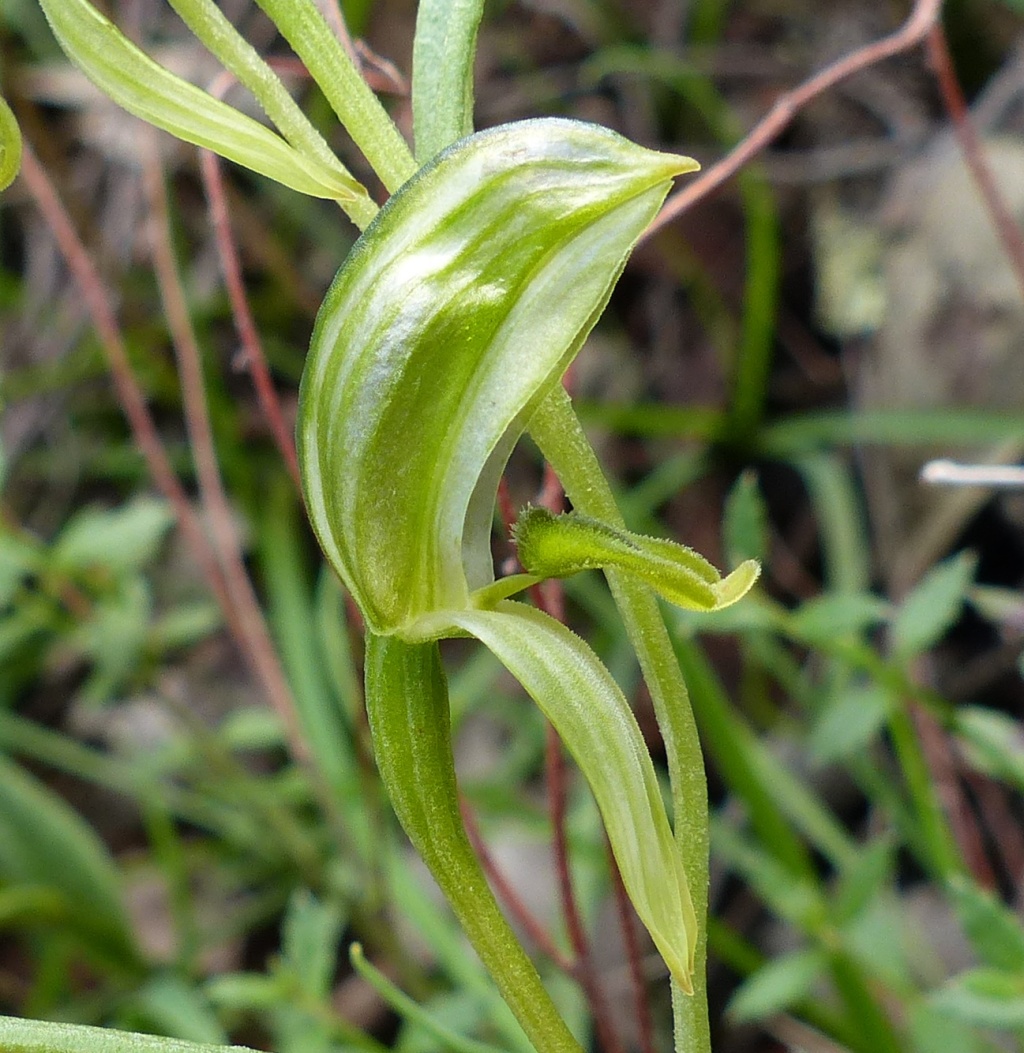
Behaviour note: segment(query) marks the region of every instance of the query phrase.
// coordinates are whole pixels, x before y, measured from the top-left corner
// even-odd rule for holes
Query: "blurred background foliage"
[[[1020,1049],[1024,1035],[1023,495],[924,489],[917,470],[932,455],[1011,463],[1024,451],[1024,298],[959,153],[925,55],[917,51],[864,72],[812,103],[759,161],[639,249],[570,380],[632,528],[678,538],[727,568],[752,555],[766,565],[760,594],[721,616],[669,615],[706,747],[714,812],[710,988],[717,1049],[943,1053]],[[524,1049],[524,1041],[403,842],[375,780],[361,707],[359,629],[337,583],[321,566],[292,478],[242,360],[195,151],[160,138],[158,161],[147,155],[147,134],[65,64],[34,0],[6,0],[0,14],[2,88],[111,295],[126,351],[171,462],[225,566],[250,575],[259,604],[246,604],[244,584],[219,594],[138,452],[83,296],[23,178],[0,201],[0,1012],[137,1029],[205,1042],[238,1041],[279,1052]],[[477,127],[544,113],[577,116],[709,163],[736,142],[787,86],[899,24],[909,5],[858,0],[498,0],[487,10],[478,59]],[[462,786],[495,870],[550,936],[533,949],[567,1020],[595,1049],[589,1004],[572,974],[544,787],[545,727],[483,650],[452,646],[450,664]],[[355,236],[337,209],[231,170],[225,188],[245,285],[287,423],[317,303]],[[1024,226],[1024,6],[1017,0],[949,0],[943,19],[995,180],[1015,221]],[[659,958],[642,946],[643,991],[633,990],[595,805],[572,779],[566,820],[576,895],[591,941],[589,960],[620,1050],[668,1048],[668,984]],[[222,506],[199,486],[195,411],[187,406],[151,256],[152,235],[173,249],[203,362],[186,393],[203,395],[227,501]],[[408,132],[407,81],[415,10],[410,0],[349,0],[344,10],[371,79]],[[592,641],[630,695],[657,758],[655,720],[602,581],[583,575],[566,583],[568,622]],[[161,0],[119,0],[112,13],[167,64],[206,85],[217,71]],[[223,0],[223,8],[264,55],[289,53],[251,0]],[[343,157],[363,179],[367,168],[333,128],[326,105],[296,70],[293,87]],[[522,448],[509,466],[508,487],[517,506],[535,498],[543,478],[535,452]],[[163,218],[146,171],[169,193]],[[496,533],[496,561],[512,555]]]

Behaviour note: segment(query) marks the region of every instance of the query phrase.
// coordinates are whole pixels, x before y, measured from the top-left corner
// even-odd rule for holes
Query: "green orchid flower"
[[[498,657],[553,724],[593,790],[627,892],[681,991],[693,991],[700,922],[649,753],[624,694],[589,646],[561,623],[510,596],[546,578],[602,568],[621,601],[624,574],[684,607],[714,611],[737,601],[756,581],[758,566],[750,561],[725,577],[690,549],[581,514],[523,513],[515,535],[524,572],[495,581],[490,542],[496,487],[513,447],[535,418],[564,464],[593,458],[578,434],[553,444],[558,420],[574,422],[560,380],[604,308],[636,240],[655,216],[675,177],[698,167],[691,159],[644,149],[601,127],[560,119],[529,120],[472,135],[472,51],[483,3],[422,0],[412,72],[417,161],[311,0],[257,0],[307,66],[344,126],[392,195],[382,210],[338,159],[266,64],[224,18],[214,0],[169,0],[196,35],[260,103],[277,132],[159,66],[84,0],[39,0],[59,42],[86,75],[121,106],[157,126],[305,194],[335,200],[362,231],[321,307],[301,385],[297,436],[308,515],[327,558],[355,599],[367,624],[366,700],[376,760],[396,814],[448,898],[471,941],[536,1049],[553,1053],[581,1053],[496,903],[462,825],[453,763],[448,694],[438,641],[454,636],[475,637]],[[646,670],[665,667],[653,634],[640,631],[651,611],[631,600],[630,635],[648,648]],[[595,499],[609,518],[615,506],[577,476],[569,495]],[[10,166],[9,138],[1,139],[0,174]],[[669,696],[662,675],[655,706]],[[680,682],[675,704],[687,705]]]
[[[602,128],[565,120],[523,121],[469,136],[438,155],[395,194],[357,243],[328,294],[317,322],[300,392],[298,437],[307,508],[322,547],[364,613],[368,629],[367,703],[378,762],[400,819],[469,929],[487,889],[454,818],[445,826],[423,808],[445,802],[448,816],[457,817],[453,776],[438,772],[451,742],[436,743],[444,693],[435,641],[458,634],[474,636],[492,650],[543,710],[582,769],[597,800],[627,891],[681,989],[691,991],[697,919],[649,755],[626,699],[587,644],[549,616],[506,597],[536,581],[593,567],[618,567],[656,584],[673,601],[708,611],[736,601],[754,582],[757,566],[749,563],[725,580],[698,554],[670,542],[638,537],[582,517],[553,517],[531,510],[522,521],[518,542],[527,573],[495,582],[489,544],[496,487],[509,454],[541,401],[553,391],[600,314],[636,240],[656,213],[675,175],[695,168],[689,159],[647,151]],[[525,1019],[528,1034],[539,1043],[546,1027]],[[500,978],[486,940],[476,948]]]

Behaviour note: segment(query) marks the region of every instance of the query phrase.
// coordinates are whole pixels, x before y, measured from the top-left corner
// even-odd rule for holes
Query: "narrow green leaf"
[[[908,658],[921,652],[936,643],[955,621],[964,603],[974,575],[977,559],[971,552],[961,554],[934,567],[904,601],[892,624],[892,641],[894,652],[901,657]]]
[[[227,1038],[205,995],[180,977],[172,974],[162,974],[152,978],[130,997],[121,1010],[123,1021],[134,1026],[141,1026],[191,1042],[210,1044],[224,1044]]]
[[[948,885],[954,907],[966,933],[980,958],[990,966],[1024,975],[1024,926],[1016,913],[985,890],[966,877],[956,876],[949,880]]]
[[[866,593],[830,592],[803,603],[788,619],[789,632],[802,641],[813,645],[832,642],[839,638],[861,633],[885,620],[890,606],[880,598]]]
[[[1019,412],[996,413],[989,409],[916,409],[901,408],[896,410],[878,410],[851,414],[848,410],[791,416],[765,427],[761,435],[759,449],[764,456],[789,457],[824,446],[844,444],[914,446],[940,444],[945,448],[1024,439],[1024,423]]]
[[[639,578],[668,601],[684,609],[715,611],[731,605],[743,597],[759,576],[759,565],[750,559],[724,579],[706,559],[691,549],[671,541],[639,535],[577,513],[555,516],[545,508],[528,508],[520,516],[515,529],[515,538],[521,563],[528,572],[542,578],[565,577],[583,570],[616,568]]]
[[[274,970],[281,974],[287,993],[272,1010],[273,1029],[276,1037],[275,1047],[282,1053],[329,1053],[333,1048],[330,1022],[311,1010],[327,999],[337,963],[338,944],[344,920],[336,904],[318,901],[307,889],[299,889],[291,896],[283,926],[283,953]]]
[[[630,899],[681,989],[691,992],[697,923],[686,878],[673,838],[653,765],[632,711],[615,682],[590,648],[567,628],[540,611],[507,600],[492,611],[453,611],[451,625],[476,637],[490,649],[523,686],[551,722],[588,781],[602,815],[612,848]]]
[[[445,148],[473,131],[473,69],[477,34],[484,7],[483,0],[421,0],[418,7],[413,52],[412,97],[416,159],[423,165]]]
[[[79,571],[96,567],[106,567],[116,571],[140,570],[154,558],[160,544],[175,521],[173,514],[165,501],[144,497],[138,497],[115,509],[86,508],[76,513],[63,529],[55,542],[52,554],[56,566]]]
[[[965,706],[957,709],[955,716],[956,727],[968,758],[975,768],[1020,789],[1024,789],[1024,741],[1019,722],[1002,713],[978,706]]]
[[[723,533],[728,565],[734,569],[747,560],[765,561],[768,554],[768,517],[767,508],[759,486],[757,475],[753,470],[746,470],[739,477],[729,493],[724,510]]]
[[[179,16],[205,46],[253,95],[287,141],[297,150],[315,158],[326,167],[342,170],[341,163],[289,93],[280,79],[252,46],[242,37],[213,0],[167,0]]]
[[[725,865],[735,871],[751,885],[755,893],[776,913],[802,931],[810,933],[819,931],[827,916],[827,902],[813,877],[797,876],[776,858],[721,818],[713,817],[711,821],[712,847]]]
[[[197,37],[252,94],[289,144],[302,155],[335,172],[355,188],[361,186],[341,163],[289,93],[280,79],[258,53],[237,31],[213,0],[169,0],[172,6]],[[344,207],[361,230],[365,228],[377,212],[377,206],[362,187],[362,194]]]
[[[246,1047],[232,1046],[213,1046],[142,1034],[95,1027],[0,1017],[0,1048],[6,1053],[255,1053]]]
[[[815,981],[824,974],[828,966],[827,956],[819,949],[806,949],[782,956],[759,969],[738,988],[729,1003],[727,1013],[737,1023],[753,1021],[789,1009],[809,994]]]
[[[22,141],[18,124],[7,102],[0,95],[0,193],[14,181],[20,169],[22,149]]]
[[[705,746],[717,769],[733,794],[743,802],[761,842],[771,848],[789,884],[795,875],[810,877],[814,872],[809,853],[794,828],[783,813],[772,791],[773,787],[766,776],[763,761],[759,763],[757,737],[732,706],[714,669],[698,645],[688,640],[679,640],[676,644],[676,655],[689,692],[690,700]]]
[[[121,899],[118,874],[105,847],[92,830],[66,803],[9,760],[0,757],[0,878],[8,885],[22,884],[53,887],[65,895],[73,906],[73,915],[69,923],[72,928],[90,933],[95,943],[123,962],[134,962],[137,954]]]
[[[267,486],[263,499],[266,511],[260,521],[259,555],[267,592],[270,621],[295,698],[298,714],[313,759],[339,803],[344,801],[345,819],[360,848],[366,851],[372,832],[361,804],[360,781],[353,744],[345,724],[345,716],[329,685],[330,667],[324,663],[317,639],[316,611],[307,574],[304,529],[300,522],[299,498],[291,482],[282,478]],[[338,641],[345,640],[343,625],[336,636]],[[335,652],[344,644],[334,642]]]
[[[229,973],[215,976],[204,985],[205,994],[215,1006],[221,1007],[231,1010],[271,1010],[287,998],[280,975],[269,976],[264,974],[246,973]]]
[[[794,466],[802,476],[815,510],[821,535],[826,581],[831,591],[861,593],[869,591],[871,579],[871,552],[867,536],[863,504],[849,465],[833,453],[809,453],[793,458]]]
[[[94,703],[106,702],[135,670],[142,657],[147,640],[153,602],[148,581],[140,576],[132,576],[115,591],[97,603],[89,618],[78,627],[71,638],[94,665],[93,673],[82,690],[83,698]]]
[[[346,206],[365,198],[365,189],[339,166],[331,168],[312,157],[304,156],[268,128],[159,66],[85,0],[39,0],[56,38],[67,55],[104,93],[129,112],[183,140],[205,148],[288,187],[311,196],[336,200]]]
[[[290,899],[283,926],[283,961],[299,980],[302,990],[314,999],[320,999],[328,994],[336,966],[337,948],[344,920],[336,905],[321,902],[307,889],[295,891]]]
[[[927,1000],[920,1000],[910,1007],[908,1027],[914,1053],[950,1053],[954,1050],[958,1053],[996,1053],[999,1048],[983,1041],[971,1026],[938,1009]]]
[[[495,489],[507,456],[538,402],[557,383],[605,304],[634,242],[656,212],[675,174],[692,169],[690,160],[643,150],[608,130],[568,120],[523,121],[477,134],[445,151],[393,196],[355,247],[329,292],[317,323],[301,387],[298,441],[309,514],[324,551],[349,588],[374,631],[423,638],[429,632],[416,621],[430,612],[466,608],[470,593],[494,578],[489,543]]]
[[[896,845],[892,837],[882,836],[863,848],[840,876],[833,900],[833,916],[838,924],[843,925],[855,918],[880,898],[884,887],[893,876]]]
[[[817,719],[812,730],[809,743],[812,755],[820,765],[851,758],[859,754],[881,730],[893,708],[893,700],[887,688],[872,684],[849,687],[830,700],[827,707]]]
[[[1024,973],[1010,972],[985,967],[981,967],[961,973],[930,998],[930,1003],[945,1013],[970,1024],[998,1029],[1014,1029],[1024,1027]]]

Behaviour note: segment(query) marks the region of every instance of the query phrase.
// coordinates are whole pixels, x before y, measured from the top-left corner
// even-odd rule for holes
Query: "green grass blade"
[[[442,1048],[457,1053],[503,1053],[496,1047],[461,1036],[447,1028],[423,1009],[377,969],[366,959],[360,944],[354,942],[350,948],[350,961],[356,972],[380,995],[384,1002],[403,1018],[419,1026],[436,1040]]]
[[[96,945],[124,966],[135,966],[138,955],[121,898],[120,877],[104,845],[88,825],[64,801],[9,760],[0,757],[0,876],[5,883],[52,887],[67,897],[72,907],[71,928],[91,934]]]
[[[806,454],[792,462],[803,478],[813,504],[822,539],[827,581],[831,589],[840,592],[860,592],[868,589],[871,581],[871,555],[867,535],[864,510],[857,493],[849,467],[838,458],[827,454]]]
[[[764,455],[786,457],[828,445],[882,445],[913,446],[937,444],[949,448],[1024,439],[1024,419],[1018,411],[1013,413],[953,408],[934,410],[914,409],[824,412],[793,416],[764,428],[758,440],[759,451]]]
[[[289,680],[293,688],[303,735],[317,766],[338,802],[343,802],[349,821],[362,831],[359,841],[364,844],[367,833],[365,816],[359,814],[359,777],[352,742],[344,721],[342,709],[328,685],[317,639],[316,621],[310,584],[307,580],[299,531],[299,510],[290,482],[282,478],[270,489],[261,521],[260,556],[268,594],[269,616]]]
[[[746,803],[752,824],[763,842],[790,873],[811,881],[814,871],[809,854],[784,817],[756,760],[753,734],[733,712],[717,676],[698,645],[690,640],[677,639],[675,646],[704,742],[720,773],[732,791]]]

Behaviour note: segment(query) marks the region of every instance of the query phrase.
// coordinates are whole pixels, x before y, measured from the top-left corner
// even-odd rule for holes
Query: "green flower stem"
[[[532,1043],[540,1053],[582,1053],[543,986],[534,965],[522,949],[496,901],[467,836],[459,810],[451,741],[448,691],[437,643],[409,644],[399,639],[368,634],[366,654],[366,700],[375,756],[383,783],[401,824],[448,899],[470,941]]]
[[[417,167],[409,148],[384,108],[334,34],[312,0],[257,0],[258,4],[272,20],[304,63],[324,94],[340,121],[386,187],[392,193],[416,172]]]
[[[484,7],[483,0],[419,0],[413,54],[412,97],[416,158],[422,165],[452,143],[473,132],[473,68],[477,34]]]
[[[648,587],[618,571],[608,570],[607,578],[649,689],[666,750],[672,789],[675,835],[688,877],[698,926],[692,996],[686,996],[673,984],[676,1049],[688,1053],[711,1053],[706,991],[706,954],[709,848],[708,804],[703,755],[688,695],[658,603]],[[528,431],[558,475],[576,510],[620,528],[625,526],[609,485],[563,388],[557,387],[542,403],[528,425]]]

